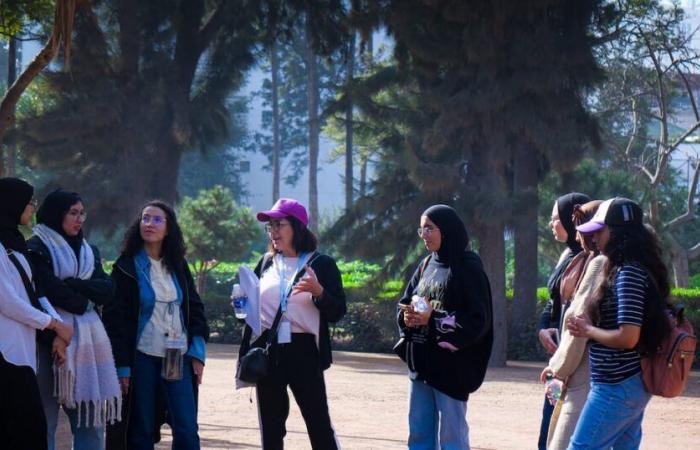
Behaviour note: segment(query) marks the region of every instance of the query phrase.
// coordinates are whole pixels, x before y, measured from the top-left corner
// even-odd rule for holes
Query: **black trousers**
[[[0,448],[7,450],[47,450],[47,426],[36,376],[32,368],[27,366],[16,366],[6,361],[0,352]]]
[[[270,374],[257,383],[257,393],[262,439],[262,449],[267,450],[283,450],[283,440],[286,433],[285,423],[289,413],[289,399],[287,388],[289,386],[305,421],[311,444],[314,450],[336,450],[338,446],[329,415],[324,377],[320,368],[319,355],[313,334],[292,333],[292,343],[275,346],[272,355],[273,366]]]

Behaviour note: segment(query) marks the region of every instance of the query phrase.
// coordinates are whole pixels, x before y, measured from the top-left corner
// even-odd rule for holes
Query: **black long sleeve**
[[[55,307],[61,308],[71,313],[80,315],[84,314],[90,301],[102,305],[111,301],[113,294],[112,282],[103,270],[97,249],[93,247],[95,255],[95,270],[90,280],[78,280],[72,279],[62,280],[55,276],[50,254],[41,240],[35,236],[28,241],[29,250],[28,255],[34,271],[34,278],[40,295],[46,296],[51,304]]]

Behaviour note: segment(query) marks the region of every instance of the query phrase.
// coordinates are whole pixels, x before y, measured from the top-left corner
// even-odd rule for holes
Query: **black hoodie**
[[[484,378],[493,343],[492,301],[489,282],[478,255],[466,249],[469,242],[464,224],[453,209],[444,205],[435,205],[424,212],[441,231],[442,242],[439,251],[430,255],[417,268],[407,286],[400,303],[409,305],[414,294],[428,297],[434,309],[427,327],[407,328],[403,320],[403,313],[399,311],[398,320],[401,335],[408,341],[406,355],[412,379],[423,381],[438,390],[456,399],[466,401],[470,393],[478,389]]]

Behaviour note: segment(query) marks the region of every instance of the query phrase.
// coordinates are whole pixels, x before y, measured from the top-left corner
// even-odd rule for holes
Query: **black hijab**
[[[559,263],[555,268],[550,276],[547,285],[550,297],[553,301],[553,305],[552,314],[553,320],[559,321],[561,314],[561,302],[560,287],[561,277],[575,256],[583,250],[581,246],[576,240],[576,231],[573,216],[574,206],[578,204],[585,204],[591,200],[587,195],[580,193],[574,192],[559,197],[556,201],[559,219],[567,233],[567,239],[566,243],[570,251]]]
[[[576,254],[580,252],[582,249],[581,245],[576,241],[576,231],[573,219],[574,206],[578,204],[582,205],[592,200],[586,195],[581,193],[573,192],[559,197],[556,201],[558,212],[560,222],[567,232],[567,239],[566,243],[572,253]]]
[[[453,268],[459,260],[461,260],[469,245],[469,237],[464,223],[455,210],[450,206],[438,204],[430,207],[421,214],[427,217],[439,228],[441,235],[441,247],[436,253],[436,260]]]
[[[58,233],[64,238],[78,257],[83,239],[83,234],[82,230],[75,236],[68,236],[63,229],[63,221],[72,206],[82,200],[78,193],[66,191],[61,189],[57,189],[48,194],[37,211],[37,223],[44,224]]]
[[[26,253],[27,249],[24,237],[18,228],[22,214],[27,206],[31,201],[34,191],[33,186],[21,179],[7,177],[5,178],[0,178],[0,241],[5,248],[17,251],[22,253]]]

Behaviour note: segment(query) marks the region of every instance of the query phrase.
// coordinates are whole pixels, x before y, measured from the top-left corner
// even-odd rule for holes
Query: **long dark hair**
[[[162,243],[162,257],[164,265],[170,272],[174,272],[182,270],[185,264],[185,258],[186,248],[181,229],[177,221],[175,212],[169,204],[159,200],[152,200],[143,205],[137,217],[128,228],[123,239],[121,250],[121,254],[132,257],[136,255],[144,246],[144,242],[140,232],[140,226],[143,210],[148,207],[157,207],[164,211],[166,216],[166,228],[167,232]]]
[[[640,352],[655,352],[662,340],[671,332],[667,315],[670,287],[668,270],[662,259],[662,251],[657,237],[653,230],[644,225],[639,226],[609,226],[610,238],[604,249],[600,249],[609,258],[605,268],[606,281],[605,286],[606,290],[612,288],[619,269],[624,264],[637,262],[647,271],[649,282],[645,292],[645,301],[643,321],[639,343],[637,347]]]
[[[293,233],[292,246],[297,253],[309,253],[317,250],[318,244],[317,238],[311,230],[298,219],[292,216],[286,216],[285,219],[288,220],[292,228]],[[275,253],[278,251],[274,247],[272,240],[270,240],[268,244],[268,252]]]
[[[574,225],[578,226],[591,220],[602,202],[601,200],[594,200],[583,204],[578,204],[574,205],[572,217]],[[585,251],[591,251],[596,254],[600,253],[592,239],[593,234],[578,233],[582,240],[580,243]]]

